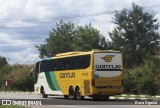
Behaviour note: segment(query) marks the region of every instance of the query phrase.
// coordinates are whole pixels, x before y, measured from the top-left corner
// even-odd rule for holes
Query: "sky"
[[[158,0],[102,0],[0,0],[0,56],[6,57],[9,64],[34,64],[39,58],[39,52],[35,46],[36,45],[40,45],[44,43],[45,39],[49,37],[49,31],[56,27],[56,23],[58,23],[62,19],[65,23],[70,21],[77,25],[83,25],[81,26],[87,25],[91,23],[93,27],[97,28],[100,32],[103,36],[104,35],[108,40],[109,38],[108,32],[113,30],[116,25],[113,24],[113,21],[115,10],[119,11],[125,8],[130,9],[132,2],[141,6],[145,8],[143,9],[148,12],[152,12],[156,13],[155,18],[159,18],[158,22],[160,22],[160,1]],[[158,31],[160,34],[160,29]]]

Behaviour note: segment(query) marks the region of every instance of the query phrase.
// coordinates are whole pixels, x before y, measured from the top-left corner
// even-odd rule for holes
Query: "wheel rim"
[[[74,99],[74,92],[73,88],[70,88],[69,93],[69,95],[70,99]]]
[[[76,99],[79,99],[77,100],[81,99],[80,89],[78,88],[76,91]]]
[[[68,95],[64,95],[64,98],[67,99],[70,97]]]
[[[42,95],[46,94],[45,93],[43,89],[42,91]]]
[[[47,98],[48,96],[47,94],[46,96],[44,89],[42,89],[41,94],[43,98]]]

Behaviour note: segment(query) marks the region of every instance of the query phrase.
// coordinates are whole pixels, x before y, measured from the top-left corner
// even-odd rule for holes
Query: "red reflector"
[[[95,86],[95,81],[96,80],[92,79],[92,86]]]

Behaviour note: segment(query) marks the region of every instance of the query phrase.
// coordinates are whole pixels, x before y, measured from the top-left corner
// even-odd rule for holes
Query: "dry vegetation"
[[[8,85],[6,88],[5,84],[5,80],[12,80],[12,82],[10,86],[10,90],[14,90],[27,91],[31,91],[33,90],[33,86],[34,82],[33,77],[30,76],[30,72],[31,74],[30,70],[35,67],[33,66],[35,65],[24,65],[16,64],[14,65],[10,65],[6,66],[3,68],[1,69],[0,84],[1,82],[0,90],[9,90],[9,89]]]

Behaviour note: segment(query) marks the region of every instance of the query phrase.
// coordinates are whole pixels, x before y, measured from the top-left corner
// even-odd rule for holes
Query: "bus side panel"
[[[90,94],[90,85],[91,73],[90,68],[88,68],[86,69],[70,70],[59,71],[55,72],[55,75],[57,79],[57,82],[60,88],[64,95],[68,95],[69,93],[69,87],[71,87],[71,86],[75,89],[77,87],[79,87],[81,91],[81,95],[86,96],[84,95]]]
[[[40,90],[42,86],[43,87],[45,91],[45,94],[62,95],[64,94],[61,92],[61,90],[58,85],[56,81],[55,76],[53,71],[50,72],[43,72],[39,73],[39,75],[38,80],[36,85],[35,83],[35,92],[40,94]]]

